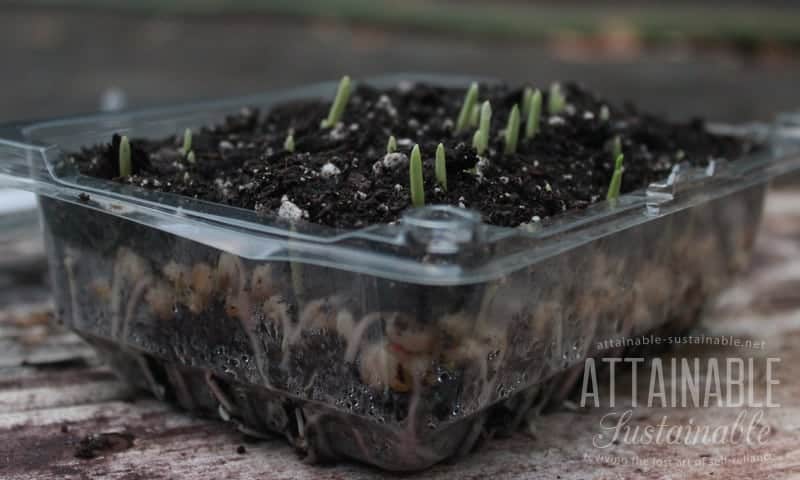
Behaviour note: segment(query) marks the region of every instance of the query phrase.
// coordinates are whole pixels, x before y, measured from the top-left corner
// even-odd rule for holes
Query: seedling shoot
[[[284,148],[287,152],[294,153],[295,151],[295,141],[294,136],[292,131],[289,131],[288,135],[284,143]]]
[[[528,113],[525,131],[525,138],[530,140],[538,133],[541,114],[542,102],[542,94],[538,89],[531,95],[530,105],[530,109]]]
[[[327,118],[322,123],[322,128],[330,128],[336,125],[341,119],[346,107],[351,91],[351,81],[349,76],[344,76],[341,80],[339,84],[335,98],[332,104]]]
[[[610,118],[610,111],[608,107],[609,106],[603,105],[600,110],[600,112],[599,116],[601,121],[604,122],[608,122]]]
[[[440,142],[437,147],[435,159],[435,176],[438,183],[446,192],[447,190],[447,183],[446,160],[445,146]]]
[[[469,128],[477,128],[479,122],[481,106],[477,104],[474,104],[469,119]]]
[[[505,131],[505,154],[510,155],[516,153],[519,135],[520,125],[520,113],[518,105],[514,105],[510,113]]]
[[[127,136],[122,136],[120,141],[119,148],[119,170],[120,176],[124,177],[132,175],[131,152],[130,142]]]
[[[415,145],[411,153],[409,165],[411,203],[415,207],[421,207],[425,205],[424,185],[423,180],[421,155],[419,145]]]
[[[621,139],[619,136],[615,136],[612,143],[612,159],[616,161],[617,158],[623,153],[622,150],[622,146]]]
[[[181,148],[181,153],[186,156],[192,149],[192,133],[191,129],[187,128],[184,131],[182,147]]]
[[[486,152],[489,143],[492,109],[489,101],[485,101],[482,105],[478,131],[477,132],[473,139],[474,146],[478,155],[482,155]]]
[[[610,201],[611,200],[615,200],[619,197],[620,193],[621,184],[623,171],[623,160],[624,156],[620,153],[616,158],[615,165],[608,191],[606,199]]]
[[[461,133],[468,125],[473,109],[477,102],[478,96],[478,83],[472,83],[466,93],[455,127],[455,133]]]
[[[522,100],[521,104],[522,108],[522,113],[521,111],[523,117],[527,118],[530,110],[533,93],[533,89],[529,87],[526,87],[523,92]]]
[[[563,111],[566,105],[566,99],[562,91],[561,87],[559,83],[553,83],[550,88],[548,99],[548,113],[551,115],[557,115]]]

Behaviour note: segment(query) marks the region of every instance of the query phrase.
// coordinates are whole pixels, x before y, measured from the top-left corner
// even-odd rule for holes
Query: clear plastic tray
[[[263,108],[292,98],[331,97],[335,84],[325,84],[278,93],[174,108],[69,119],[21,126],[12,137],[0,142],[0,182],[39,194],[59,317],[107,356],[123,378],[197,413],[219,415],[252,435],[282,434],[311,460],[353,458],[390,470],[417,470],[470,450],[480,438],[516,427],[547,401],[568,393],[586,356],[596,354],[598,341],[662,330],[674,332],[690,327],[708,301],[746,265],[757,229],[768,180],[800,168],[796,144],[780,128],[762,125],[717,128],[759,137],[773,148],[748,158],[699,169],[677,166],[665,181],[621,197],[615,206],[604,203],[564,215],[534,230],[486,226],[475,212],[441,205],[411,210],[398,223],[347,231],[259,216],[253,212],[76,175],[61,153],[106,140],[114,133],[160,137],[213,122],[245,105]],[[383,86],[406,80],[464,85],[462,78],[405,75],[369,80]]]
[[[24,277],[41,273],[45,263],[44,245],[38,220],[36,197],[29,192],[17,190],[0,188],[0,253],[0,274],[10,274]]]

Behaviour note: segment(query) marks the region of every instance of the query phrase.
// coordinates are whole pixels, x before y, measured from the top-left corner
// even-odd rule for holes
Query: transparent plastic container
[[[45,262],[44,246],[38,220],[36,197],[30,193],[17,190],[0,188],[0,253],[0,274],[17,274],[26,275],[37,272],[41,272]]]
[[[349,457],[390,470],[417,470],[471,450],[479,439],[514,428],[548,401],[566,396],[581,372],[583,358],[596,354],[599,341],[660,331],[679,332],[691,326],[711,298],[745,267],[756,235],[768,180],[800,168],[798,149],[773,126],[716,127],[758,137],[774,147],[745,159],[699,169],[677,166],[665,181],[578,212],[570,212],[537,229],[503,228],[483,224],[475,212],[441,205],[409,210],[400,222],[347,231],[259,216],[253,212],[77,175],[62,154],[124,132],[131,137],[160,137],[210,123],[246,105],[263,108],[292,98],[331,97],[335,84],[325,84],[272,94],[158,110],[77,118],[21,126],[14,137],[0,142],[0,182],[39,194],[59,318],[102,352],[124,379],[199,414],[219,416],[252,435],[282,434],[312,462]],[[371,84],[386,85],[405,80],[464,85],[464,79],[408,75],[369,80]]]

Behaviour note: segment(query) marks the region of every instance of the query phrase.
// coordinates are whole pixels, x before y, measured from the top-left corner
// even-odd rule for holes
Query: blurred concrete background
[[[628,0],[621,2],[549,2],[453,0],[333,0],[329,1],[179,0],[30,0],[25,2],[0,0],[0,56],[4,64],[0,78],[0,123],[98,110],[102,93],[117,88],[125,92],[129,106],[137,107],[194,99],[245,94],[302,83],[333,79],[345,73],[358,77],[389,72],[431,72],[464,73],[544,83],[557,79],[580,81],[613,100],[633,100],[654,111],[678,118],[699,114],[715,120],[769,119],[776,112],[800,108],[800,59],[800,10],[793,1],[757,1],[663,2]]]

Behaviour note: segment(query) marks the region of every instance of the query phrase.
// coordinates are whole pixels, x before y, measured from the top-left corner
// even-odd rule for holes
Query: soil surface
[[[611,143],[619,135],[625,157],[622,193],[629,192],[664,178],[677,162],[705,165],[712,159],[734,160],[753,147],[735,139],[708,134],[702,119],[695,118],[683,123],[672,123],[653,115],[642,113],[632,105],[614,106],[576,84],[565,84],[567,108],[558,115],[547,115],[548,94],[544,91],[543,111],[539,133],[530,141],[521,136],[516,154],[505,154],[503,134],[511,107],[521,102],[523,88],[501,85],[481,86],[480,101],[489,100],[493,110],[489,151],[480,159],[471,145],[474,127],[455,134],[453,124],[464,98],[465,90],[408,84],[381,91],[364,84],[354,89],[341,122],[331,129],[319,127],[330,106],[330,99],[312,99],[282,104],[265,113],[249,107],[219,123],[193,132],[194,164],[181,152],[182,138],[172,136],[158,140],[132,139],[132,176],[119,178],[118,160],[119,136],[71,155],[81,173],[141,187],[255,210],[260,213],[298,218],[333,227],[352,228],[396,221],[410,205],[408,156],[415,143],[421,145],[426,203],[455,205],[478,210],[489,224],[512,226],[538,221],[604,200],[613,171]],[[439,142],[445,145],[447,161],[447,191],[437,184],[434,174],[434,153]],[[388,136],[396,136],[399,156],[385,159]],[[283,144],[291,130],[295,141],[294,153],[286,150]],[[610,109],[609,121],[602,121],[599,114],[604,105]]]

